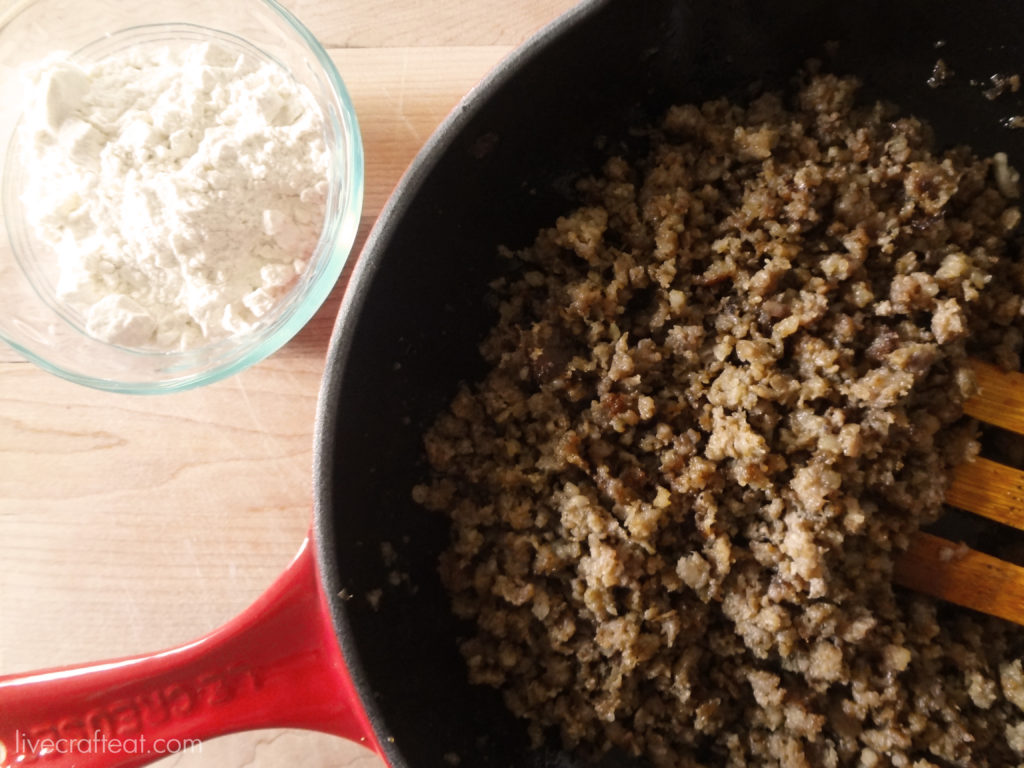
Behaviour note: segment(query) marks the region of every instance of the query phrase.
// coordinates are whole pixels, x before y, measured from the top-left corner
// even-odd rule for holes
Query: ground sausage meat
[[[497,687],[537,740],[552,738],[593,755],[614,748],[645,757],[655,766],[1009,766],[1024,763],[1024,680],[1021,630],[901,591],[890,584],[893,559],[916,530],[939,516],[948,470],[977,451],[976,426],[961,416],[971,389],[968,354],[1019,368],[1022,273],[1014,232],[1021,218],[1010,189],[995,180],[994,163],[962,149],[933,154],[927,126],[879,105],[856,106],[854,80],[806,76],[791,102],[768,94],[742,107],[721,100],[672,108],[652,132],[649,155],[608,159],[600,174],[580,184],[581,205],[510,256],[523,268],[499,284],[500,320],[481,347],[491,369],[482,381],[464,386],[424,438],[432,476],[412,492],[419,502],[450,517],[453,537],[440,566],[456,614],[476,627],[461,645],[472,681]]]

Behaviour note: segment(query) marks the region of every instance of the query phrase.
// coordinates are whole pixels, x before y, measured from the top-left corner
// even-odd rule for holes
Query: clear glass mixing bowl
[[[0,155],[3,159],[3,218],[5,237],[0,238],[0,338],[38,365],[69,380],[103,390],[140,394],[178,391],[217,381],[264,359],[285,344],[309,321],[335,286],[353,246],[361,212],[363,192],[363,160],[360,133],[351,100],[333,61],[308,29],[275,0],[161,0],[155,3],[144,0],[18,0],[0,12]],[[17,196],[23,179],[34,170],[19,161],[15,137],[25,98],[22,71],[54,52],[70,52],[75,59],[94,60],[131,45],[201,42],[210,39],[280,65],[312,94],[324,117],[324,140],[330,156],[326,213],[318,244],[303,273],[253,330],[183,351],[154,351],[123,347],[86,334],[80,313],[56,299],[56,256],[32,236],[21,217]]]

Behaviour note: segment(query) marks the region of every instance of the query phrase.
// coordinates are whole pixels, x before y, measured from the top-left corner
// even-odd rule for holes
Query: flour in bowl
[[[135,46],[88,64],[51,58],[32,75],[30,105],[23,118],[21,141],[27,180],[21,198],[27,222],[37,239],[56,253],[59,267],[57,298],[82,315],[84,327],[93,336],[118,345],[166,351],[192,348],[252,329],[303,272],[319,238],[325,213],[329,159],[323,136],[323,117],[309,92],[279,66],[216,42],[180,46]]]

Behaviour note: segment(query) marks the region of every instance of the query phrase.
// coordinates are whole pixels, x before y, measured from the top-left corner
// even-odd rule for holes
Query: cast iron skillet
[[[862,77],[865,98],[885,98],[933,123],[939,144],[970,143],[980,154],[1003,150],[1023,169],[1024,132],[1005,128],[1002,120],[1024,109],[1020,93],[989,101],[971,80],[987,82],[992,74],[1024,72],[1024,3],[1003,0],[815,2],[807,0],[649,0],[590,3],[501,70],[433,139],[387,209],[365,251],[338,322],[320,414],[317,524],[329,595],[343,587],[356,596],[385,583],[391,568],[380,560],[379,542],[392,542],[416,590],[387,588],[377,611],[361,600],[334,603],[334,618],[344,650],[377,734],[395,738],[383,747],[393,766],[439,765],[445,751],[464,756],[463,766],[574,765],[568,757],[527,751],[518,725],[505,714],[496,695],[468,687],[452,639],[461,629],[448,618],[445,599],[434,572],[437,555],[446,540],[445,526],[410,500],[409,488],[424,476],[420,435],[464,379],[481,373],[476,346],[494,318],[486,301],[486,284],[504,268],[494,251],[498,243],[521,246],[571,204],[572,179],[594,167],[607,151],[632,144],[628,127],[655,119],[669,103],[726,96],[745,99],[752,84],[784,89],[808,57],[819,57],[829,69]],[[956,73],[944,87],[932,88],[927,82],[940,56]]]
[[[991,74],[1024,71],[1024,0],[864,0],[855,4],[793,0],[586,0],[515,54],[465,100],[425,146],[382,214],[356,266],[335,328],[317,416],[314,520],[311,539],[279,581],[253,607],[204,639],[157,654],[73,669],[0,678],[0,768],[33,763],[45,738],[66,747],[81,739],[147,738],[147,753],[52,749],[40,765],[135,766],[159,756],[155,738],[211,737],[231,730],[278,725],[316,728],[363,741],[396,768],[449,768],[455,759],[466,768],[566,768],[584,763],[556,747],[531,752],[520,724],[505,712],[495,691],[468,686],[455,640],[464,629],[450,619],[435,564],[447,537],[444,522],[411,502],[410,488],[425,477],[420,436],[462,381],[482,374],[476,346],[494,319],[486,285],[506,267],[496,255],[497,245],[521,246],[572,205],[573,182],[609,153],[643,148],[630,127],[651,122],[671,103],[726,96],[742,100],[764,88],[785,89],[806,59],[817,56],[833,71],[861,76],[865,99],[884,98],[932,122],[940,146],[967,142],[982,154],[1005,150],[1016,167],[1024,167],[1024,133],[1004,127],[1005,118],[1024,113],[1024,92],[989,101],[981,93]],[[954,77],[940,89],[927,84],[939,57],[954,69]],[[605,766],[645,766],[642,761],[611,754]]]

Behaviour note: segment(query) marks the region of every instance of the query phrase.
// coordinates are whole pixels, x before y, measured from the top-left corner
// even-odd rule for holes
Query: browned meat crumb
[[[928,87],[935,88],[943,86],[953,77],[954,73],[944,59],[940,58],[935,63],[932,71],[927,81]]]
[[[990,100],[995,100],[1007,92],[1015,93],[1019,91],[1021,84],[1021,77],[1017,74],[1008,74],[997,73],[990,76],[990,87],[983,91],[983,95]]]
[[[1020,195],[1019,183],[1020,179],[1019,172],[1010,166],[1007,155],[1001,151],[993,155],[993,174],[996,186],[1002,195],[1009,199],[1017,199]]]
[[[942,548],[939,552],[938,555],[940,561],[947,562],[963,559],[970,551],[963,542],[958,542]]]
[[[379,588],[371,589],[366,593],[365,598],[374,611],[379,610],[381,600],[383,596],[383,590]]]
[[[539,743],[554,728],[565,746],[595,755],[615,746],[663,768],[689,766],[1011,766],[1024,762],[1024,680],[1021,630],[895,589],[890,582],[893,560],[919,527],[939,515],[948,471],[977,450],[974,425],[960,416],[972,384],[965,362],[969,353],[1019,368],[1022,271],[1010,237],[1021,215],[999,188],[992,163],[961,149],[934,154],[926,125],[877,105],[855,107],[855,81],[820,75],[805,84],[791,110],[772,94],[743,107],[723,101],[673,107],[654,133],[649,157],[609,159],[600,175],[581,184],[582,205],[511,256],[523,265],[518,277],[499,283],[500,319],[481,349],[492,369],[481,383],[464,386],[424,439],[433,475],[413,496],[451,519],[452,541],[440,564],[455,613],[477,627],[461,645],[472,682],[498,687]]]

